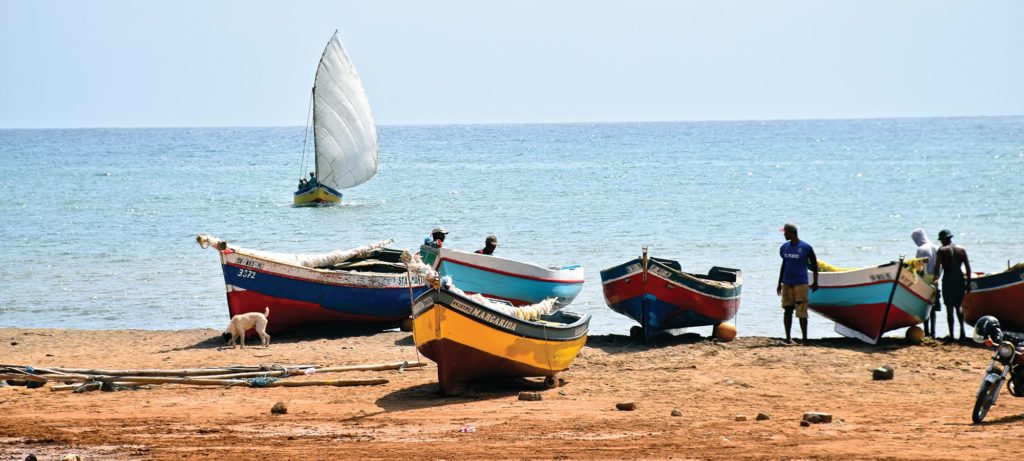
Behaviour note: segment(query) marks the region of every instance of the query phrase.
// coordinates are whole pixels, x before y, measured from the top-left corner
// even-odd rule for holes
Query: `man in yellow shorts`
[[[808,317],[807,304],[809,289],[816,292],[818,285],[818,266],[815,254],[811,245],[799,239],[797,225],[786,223],[782,230],[787,241],[780,248],[780,255],[782,259],[777,290],[777,294],[781,296],[784,313],[784,324],[787,344],[793,344],[791,336],[792,318],[795,310],[801,328],[803,341],[807,342],[807,333]],[[808,288],[808,268],[813,272],[813,282]]]

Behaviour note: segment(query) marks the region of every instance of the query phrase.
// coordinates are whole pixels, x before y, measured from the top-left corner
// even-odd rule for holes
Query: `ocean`
[[[1024,180],[1024,117],[722,122],[380,126],[380,170],[369,182],[346,191],[341,207],[293,208],[292,193],[309,166],[302,166],[303,127],[0,130],[0,327],[44,327],[97,329],[150,329],[223,328],[227,321],[225,292],[216,251],[199,249],[194,235],[205,232],[242,247],[285,252],[329,251],[393,237],[396,246],[415,250],[436,224],[450,230],[445,246],[476,251],[489,233],[499,236],[497,255],[548,265],[581,264],[587,273],[583,291],[568,309],[592,313],[591,334],[627,334],[632,321],[608,309],[603,298],[598,271],[639,256],[645,244],[653,256],[679,260],[686,272],[705,272],[713,265],[741,268],[745,274],[741,305],[736,321],[740,335],[782,336],[782,313],[775,291],[783,223],[799,224],[801,238],[812,244],[821,260],[843,267],[875,265],[915,254],[910,231],[922,226],[934,242],[941,228],[953,230],[954,242],[967,247],[973,271],[990,272],[1024,260]],[[811,313],[810,336],[835,336],[831,322]]]

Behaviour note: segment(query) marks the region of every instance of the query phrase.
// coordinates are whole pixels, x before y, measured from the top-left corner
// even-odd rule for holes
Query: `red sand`
[[[782,458],[823,459],[993,459],[1024,451],[1024,401],[1004,393],[984,425],[971,425],[970,410],[989,352],[971,345],[907,345],[894,339],[876,347],[839,339],[813,341],[810,346],[783,346],[774,338],[741,338],[732,343],[675,341],[644,347],[619,336],[592,337],[572,367],[564,374],[566,386],[542,391],[543,401],[518,401],[524,383],[504,382],[481,383],[464,397],[438,397],[434,364],[405,372],[362,372],[317,376],[313,379],[386,377],[391,383],[373,387],[223,388],[170,385],[132,391],[75,393],[0,386],[0,459],[23,459],[28,452],[49,460],[74,452],[84,459],[624,459]],[[0,362],[16,365],[113,368],[180,368],[240,364],[365,364],[417,359],[409,334],[397,332],[329,339],[287,338],[277,334],[270,348],[219,350],[219,331],[112,331],[0,329]],[[809,410],[834,414],[834,423],[800,427],[801,415]],[[894,381],[872,381],[870,369],[887,363],[896,368]],[[288,404],[287,415],[272,415],[269,410],[277,401]],[[636,401],[636,412],[616,411],[616,402]],[[754,421],[760,411],[771,416],[768,421]]]

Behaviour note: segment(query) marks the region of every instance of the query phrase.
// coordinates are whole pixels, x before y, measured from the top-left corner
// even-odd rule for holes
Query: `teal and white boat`
[[[928,318],[936,290],[935,286],[925,280],[908,264],[901,259],[874,267],[828,272],[819,272],[818,289],[809,294],[808,308],[834,321],[837,333],[873,344],[886,332],[919,324]]]
[[[572,302],[581,290],[584,282],[584,269],[578,265],[547,268],[534,264],[494,256],[423,245],[420,251],[423,262],[429,265],[441,275],[450,275],[456,282],[460,289],[468,293],[479,293],[487,297],[506,300],[517,306],[535,304],[551,297],[557,298],[556,307],[563,307]]]

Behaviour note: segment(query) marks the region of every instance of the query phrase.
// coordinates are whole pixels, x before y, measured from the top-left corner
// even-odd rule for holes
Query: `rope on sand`
[[[272,383],[276,382],[279,379],[271,377],[256,377],[245,380],[250,387],[259,388],[263,388],[270,387]]]

